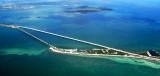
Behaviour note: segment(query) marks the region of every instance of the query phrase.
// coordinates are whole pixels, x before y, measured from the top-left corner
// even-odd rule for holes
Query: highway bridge
[[[32,30],[35,31],[47,34],[59,37],[71,40],[74,40],[75,41],[84,43],[96,46],[107,49],[114,50],[115,51],[124,53],[130,55],[138,56],[139,54],[132,53],[127,51],[122,50],[113,48],[106,46],[94,43],[83,40],[78,39],[66,36],[60,35],[58,34],[45,31],[33,28],[21,26],[13,25],[4,24],[0,24],[0,26],[3,26],[12,28],[17,29],[26,34],[32,37],[45,44],[48,46],[52,46],[53,47],[52,45],[37,37],[23,30],[24,29]]]

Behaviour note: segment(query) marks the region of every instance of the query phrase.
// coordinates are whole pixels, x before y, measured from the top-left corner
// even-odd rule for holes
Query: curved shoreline
[[[72,38],[70,37],[57,34],[44,31],[32,28],[20,26],[14,25],[0,24],[0,26],[11,27],[9,28],[14,28],[21,31],[22,32],[43,43],[49,47],[49,49],[53,51],[53,52],[70,54],[76,54],[88,56],[119,56],[129,58],[133,58],[144,59],[151,60],[160,61],[160,58],[159,57],[149,56],[139,54],[133,53],[130,52],[117,49],[108,47],[103,45],[98,44],[86,41],[74,38]],[[46,33],[44,34],[49,34],[54,36],[58,36],[59,37],[68,39],[84,43],[96,46],[102,47],[106,49],[108,49],[107,52],[110,51],[109,55],[108,53],[104,53],[104,52],[105,51],[101,50],[103,53],[101,53],[97,54],[97,52],[91,53],[93,52],[87,52],[87,50],[79,51],[71,49],[63,49],[55,47],[41,39],[27,32],[20,28],[24,28],[32,30],[39,32]],[[94,49],[90,50],[88,51],[94,51],[92,50]]]
[[[76,55],[85,56],[102,56],[102,57],[106,56],[110,57],[108,56],[113,57],[120,57],[131,58],[142,59],[149,60],[160,61],[160,59],[146,56],[137,56],[129,55],[131,56],[125,55],[114,55],[100,54],[90,54],[80,53],[76,52],[78,53],[67,52],[59,51],[59,50],[52,47],[49,47],[49,51],[50,49],[53,53],[54,52],[62,54]]]
[[[124,63],[128,64],[141,66],[145,66],[157,69],[160,69],[160,63],[159,62],[160,60],[157,60],[149,58],[145,59],[146,58],[139,58],[131,56],[116,55],[109,55],[95,54],[86,54],[72,53],[64,52],[60,51],[50,48],[49,49],[50,51],[58,54],[67,55],[74,56],[92,58],[101,58],[113,61],[119,63]]]

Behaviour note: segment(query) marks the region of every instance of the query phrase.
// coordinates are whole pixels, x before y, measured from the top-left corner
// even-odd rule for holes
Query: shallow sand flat
[[[88,57],[99,58],[103,58],[111,60],[119,63],[123,63],[135,65],[145,66],[158,69],[160,68],[160,61],[153,61],[141,59],[133,58],[128,58],[117,56],[98,56],[94,55],[96,56],[91,55],[87,55],[73,54],[66,54],[68,55],[79,56],[84,57]],[[66,53],[62,53],[60,54],[64,54]]]
[[[36,49],[30,49],[16,48],[10,48],[6,49],[0,49],[1,54],[4,55],[8,55],[12,54],[21,55],[27,54],[28,55],[39,55],[45,51],[47,50],[45,49],[40,49],[42,50]]]
[[[100,58],[104,58],[112,60],[116,62],[123,63],[131,64],[135,65],[139,65],[146,66],[153,68],[158,68],[156,69],[160,68],[160,62],[156,63],[153,62],[148,60],[141,59],[131,58],[117,57],[107,57],[101,56],[103,57],[99,56],[93,56],[93,57]],[[85,56],[87,57],[91,57],[92,56]],[[136,62],[137,61],[139,62]]]

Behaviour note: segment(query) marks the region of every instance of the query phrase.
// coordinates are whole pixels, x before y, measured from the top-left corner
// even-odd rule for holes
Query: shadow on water
[[[50,35],[38,32],[36,32],[31,30],[23,29],[30,33],[34,35],[47,42],[52,45],[60,48],[63,48],[68,49],[66,48],[70,49],[68,48],[73,49],[88,49],[97,48],[101,48],[96,46],[95,46],[83,43],[71,40],[62,38],[60,37]]]
[[[0,46],[0,50],[1,54],[5,55],[8,54],[16,54],[21,55],[25,54],[30,55],[37,55],[41,53],[47,49],[48,49],[45,45],[33,39],[28,36],[27,36],[21,32],[16,29],[9,28],[3,27],[1,27],[0,30],[1,37],[0,42],[1,43]]]

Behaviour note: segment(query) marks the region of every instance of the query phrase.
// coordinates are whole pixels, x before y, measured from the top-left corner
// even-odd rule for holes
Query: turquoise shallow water
[[[120,0],[94,0],[90,1],[82,0],[81,1],[75,0],[70,1],[66,0],[44,0],[33,1],[21,0],[14,1],[10,0],[0,0],[0,5],[9,4],[18,4],[27,3],[27,6],[33,6],[34,8],[23,9],[5,10],[0,10],[0,23],[7,23],[14,24],[31,27],[64,35],[80,39],[97,43],[116,48],[131,51],[142,51],[146,50],[151,49],[159,51],[160,43],[160,27],[159,4],[160,1],[156,0],[126,0],[128,1]],[[68,76],[116,76],[118,75],[123,76],[144,76],[160,76],[160,67],[159,62],[140,60],[145,63],[137,63],[134,61],[138,59],[125,58],[113,57],[90,57],[74,56],[58,54],[49,51],[47,47],[43,44],[35,40],[15,29],[8,28],[4,27],[0,27],[0,75],[5,76],[30,76]],[[64,39],[57,37],[51,36],[36,32],[24,29],[38,37],[39,37],[55,46],[63,48],[99,48],[97,47]],[[104,7],[109,8],[114,10],[110,11],[96,12],[82,13],[81,14],[75,13],[70,13],[64,12],[66,9],[79,7],[81,6]]]

